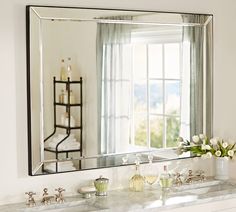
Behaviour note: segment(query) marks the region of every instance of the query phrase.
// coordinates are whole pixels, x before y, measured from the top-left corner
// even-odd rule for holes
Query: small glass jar
[[[109,179],[105,178],[104,178],[101,176],[94,181],[94,185],[96,189],[96,195],[99,196],[107,196],[107,194]]]

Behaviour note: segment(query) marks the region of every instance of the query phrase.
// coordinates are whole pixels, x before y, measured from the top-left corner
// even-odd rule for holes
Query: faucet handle
[[[36,195],[36,193],[31,191],[29,192],[25,192],[25,195],[26,193],[29,197],[33,197],[31,196]]]
[[[202,181],[206,180],[205,172],[202,170],[197,170],[196,172],[196,176],[198,176],[201,182]]]
[[[54,190],[59,192],[57,193],[59,194],[55,194],[55,198],[56,202],[61,203],[63,203],[65,201],[63,196],[62,193],[63,192],[66,190],[60,187]]]
[[[58,191],[59,195],[60,194],[66,190],[60,187],[54,190],[57,191]]]
[[[43,196],[49,195],[48,194],[48,188],[44,188],[43,191]]]
[[[188,176],[192,177],[193,175],[193,170],[189,169],[191,170],[188,170]]]
[[[27,192],[24,193],[28,195],[28,197],[26,205],[29,205],[27,206],[32,207],[36,205],[33,195],[36,195],[36,193],[31,191]]]

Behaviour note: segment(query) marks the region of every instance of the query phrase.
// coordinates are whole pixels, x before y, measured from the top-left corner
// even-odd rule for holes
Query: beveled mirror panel
[[[152,155],[154,161],[170,160],[189,157],[189,155],[177,156],[174,151],[177,146],[176,139],[179,135],[188,139],[194,134],[203,133],[211,136],[212,122],[212,15],[171,13],[148,11],[138,11],[36,6],[27,6],[27,17],[28,118],[29,138],[29,175],[45,174],[133,164],[137,159],[147,163]]]

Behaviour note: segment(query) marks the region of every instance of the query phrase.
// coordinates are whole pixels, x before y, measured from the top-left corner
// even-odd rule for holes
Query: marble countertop
[[[0,206],[0,212],[12,212],[16,211],[21,212],[33,212],[37,211],[60,212],[100,211],[102,212],[137,211],[151,211],[158,208],[158,211],[165,211],[166,209],[170,209],[192,205],[205,203],[232,198],[236,198],[236,181],[211,181],[202,183],[171,188],[171,190],[162,193],[161,190],[157,185],[147,186],[143,192],[132,192],[127,189],[119,190],[109,191],[108,196],[102,197],[94,196],[89,199],[85,199],[80,195],[70,197],[66,197],[66,202],[61,204],[53,204],[44,206],[39,203],[34,207],[29,208],[23,203]]]

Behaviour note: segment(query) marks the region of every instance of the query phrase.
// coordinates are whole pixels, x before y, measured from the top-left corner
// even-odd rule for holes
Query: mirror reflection
[[[211,136],[212,102],[211,88],[212,84],[212,15],[109,10],[102,10],[70,8],[28,7],[28,24],[29,33],[28,72],[29,122],[30,174],[50,173],[133,164],[137,158],[144,162],[148,162],[148,155],[154,155],[154,161],[169,160],[178,158],[174,150],[177,145],[176,138],[180,135],[186,139],[190,139],[192,135],[203,133]],[[189,157],[188,154],[181,157]]]

